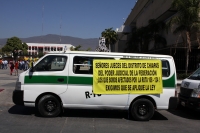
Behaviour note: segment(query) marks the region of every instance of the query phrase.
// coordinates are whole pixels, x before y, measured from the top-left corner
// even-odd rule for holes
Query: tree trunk
[[[109,42],[109,52],[111,52],[111,46]]]
[[[186,50],[186,68],[185,66],[186,70],[185,68],[185,73],[187,76],[188,71],[189,59],[189,53],[190,51],[188,47]]]
[[[185,47],[187,47],[186,52],[186,68],[185,72],[186,76],[188,72],[189,58],[189,54],[191,51],[191,39],[190,41],[191,35],[189,31],[186,31],[186,42],[187,46]]]

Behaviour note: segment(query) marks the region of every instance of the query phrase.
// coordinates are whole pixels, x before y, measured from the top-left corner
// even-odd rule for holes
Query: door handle
[[[59,82],[63,82],[64,80],[64,78],[58,78],[57,82],[58,81]]]

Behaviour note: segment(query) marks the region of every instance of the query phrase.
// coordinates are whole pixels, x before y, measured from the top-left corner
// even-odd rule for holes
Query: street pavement
[[[14,76],[15,74],[10,75],[10,70],[9,68],[7,69],[0,69],[0,115],[4,110],[8,110],[9,108],[9,107],[13,106],[12,97],[12,91],[13,91],[15,87],[15,83],[17,79],[18,76]],[[23,72],[23,70],[19,70],[19,73]]]
[[[175,109],[165,110],[160,110],[156,111],[153,117],[150,121],[146,122],[140,122],[132,120],[130,118],[127,111],[116,111],[112,110],[108,111],[92,110],[83,110],[69,109],[65,110],[65,113],[58,117],[54,118],[44,118],[39,115],[35,108],[26,107],[14,105],[12,101],[12,91],[14,90],[17,77],[9,74],[9,70],[4,70],[0,69],[0,89],[3,91],[0,91],[0,133],[56,133],[112,133],[145,133],[149,132],[158,133],[183,133],[188,132],[192,133],[199,132],[200,128],[200,114],[198,111],[197,113],[189,110],[179,110]],[[24,72],[20,70],[19,73]]]

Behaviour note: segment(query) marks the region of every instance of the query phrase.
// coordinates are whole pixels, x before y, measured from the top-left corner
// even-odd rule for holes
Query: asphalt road
[[[15,83],[17,76],[13,76],[9,75],[9,70],[4,70],[0,69],[0,133],[66,133],[80,133],[78,132],[85,133],[143,133],[150,132],[157,133],[178,133],[185,132],[194,133],[200,131],[200,113],[188,110],[189,109],[179,110],[178,109],[162,110],[156,111],[153,117],[150,121],[144,122],[135,121],[130,119],[127,111],[118,111],[110,110],[112,111],[84,110],[65,110],[64,114],[58,117],[54,118],[44,118],[40,116],[35,108],[19,106],[14,105],[12,101],[12,92],[14,89]]]

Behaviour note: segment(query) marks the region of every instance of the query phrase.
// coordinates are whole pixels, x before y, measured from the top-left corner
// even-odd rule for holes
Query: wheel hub
[[[147,106],[143,104],[144,105],[140,105],[138,108],[138,111],[141,116],[142,116],[146,115],[148,111],[148,107]]]
[[[45,107],[46,111],[51,112],[55,110],[56,108],[56,103],[52,101],[47,101],[45,105]]]

